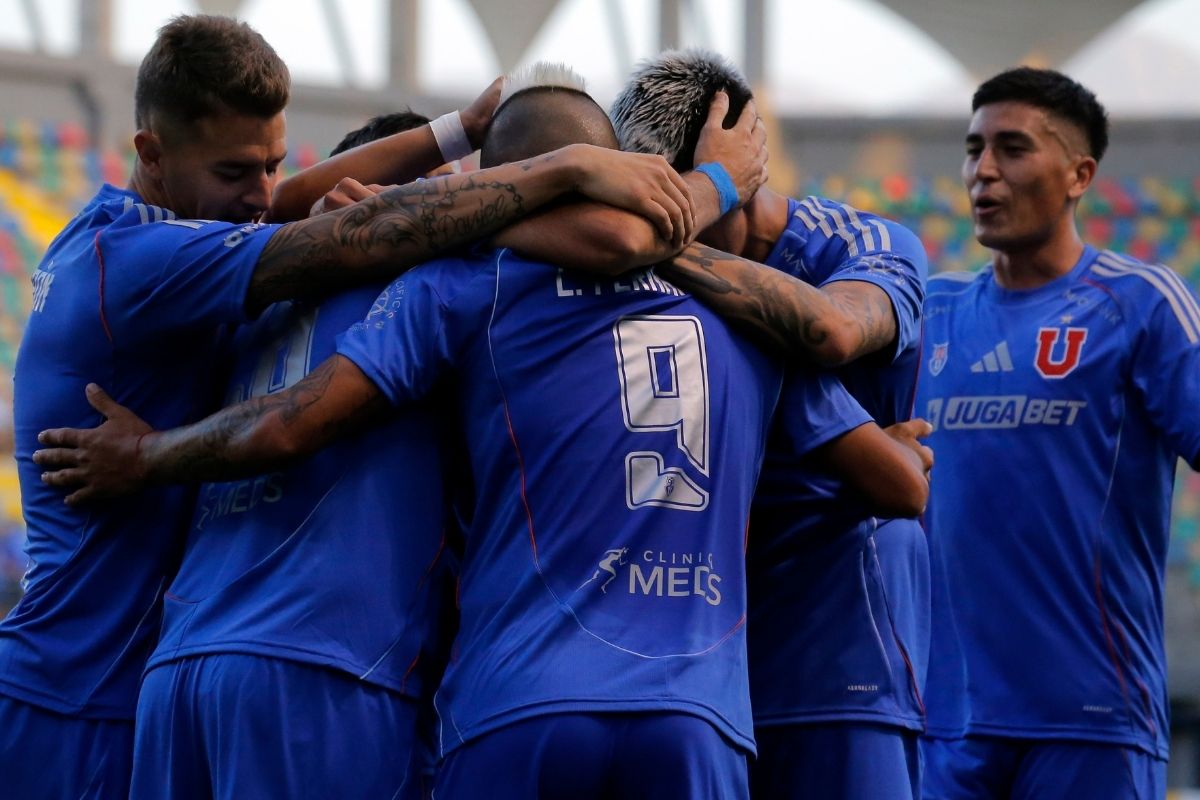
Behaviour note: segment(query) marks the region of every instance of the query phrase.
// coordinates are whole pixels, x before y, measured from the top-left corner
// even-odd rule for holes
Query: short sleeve
[[[1132,382],[1152,422],[1161,432],[1168,444],[1195,469],[1200,469],[1200,307],[1194,294],[1179,276],[1164,267],[1153,267],[1160,289],[1144,295],[1153,298],[1151,308],[1138,312],[1144,320],[1133,349]]]
[[[809,372],[790,370],[785,377],[782,392],[776,413],[775,436],[792,454],[799,456],[811,451],[866,423],[873,419],[843,386],[836,376],[828,372]]]
[[[450,308],[437,285],[443,265],[439,262],[430,262],[397,279],[380,293],[367,317],[337,338],[337,352],[355,363],[377,386],[394,406],[426,396],[451,368],[456,348]]]
[[[876,218],[871,220],[874,233],[873,241],[878,247],[876,251],[847,256],[820,285],[824,286],[834,282],[850,280],[867,282],[877,286],[885,292],[890,300],[897,325],[897,335],[892,360],[920,341],[921,314],[928,271],[927,256],[920,240],[908,229],[896,223]]]
[[[187,330],[246,321],[245,297],[262,251],[279,226],[171,219],[142,224],[131,211],[97,236],[96,247],[100,271],[102,308],[115,339]]]

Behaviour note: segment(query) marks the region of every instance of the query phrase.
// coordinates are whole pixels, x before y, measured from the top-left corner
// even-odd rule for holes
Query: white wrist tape
[[[461,119],[460,114],[457,110],[432,120],[430,126],[441,153],[443,159],[446,163],[458,160],[470,154],[475,150],[470,143]]]

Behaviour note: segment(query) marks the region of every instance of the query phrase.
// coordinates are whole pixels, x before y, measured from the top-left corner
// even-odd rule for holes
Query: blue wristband
[[[736,188],[731,177],[723,165],[717,162],[706,162],[695,167],[695,171],[706,175],[712,182],[718,193],[720,205],[720,213],[722,217],[738,205],[738,196]]]

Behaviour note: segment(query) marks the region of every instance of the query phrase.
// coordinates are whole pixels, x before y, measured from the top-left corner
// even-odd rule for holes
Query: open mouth
[[[988,197],[980,197],[975,200],[973,204],[974,211],[978,217],[985,217],[990,216],[996,212],[1001,208],[1001,204],[998,200]]]

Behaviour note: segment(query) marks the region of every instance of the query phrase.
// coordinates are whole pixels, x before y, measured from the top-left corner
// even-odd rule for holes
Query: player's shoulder
[[[214,220],[181,218],[171,209],[145,202],[134,193],[106,185],[93,201],[103,209],[108,218],[105,230],[127,237],[136,237],[140,241],[170,241],[202,235],[223,234],[226,240],[224,244],[232,247],[254,232],[267,229],[276,229],[281,225],[256,222],[230,222]]]
[[[394,280],[389,290],[402,296],[410,291],[424,291],[437,298],[444,306],[474,294],[491,293],[483,284],[491,285],[490,276],[494,275],[503,251],[482,247],[476,247],[432,259],[417,266]]]
[[[1160,297],[1164,299],[1193,294],[1181,276],[1167,265],[1145,262],[1112,250],[1099,250],[1081,277],[1124,294],[1140,298],[1144,295],[1148,297]]]
[[[811,233],[844,242],[850,256],[866,253],[890,252],[907,257],[925,259],[925,250],[918,236],[902,223],[830,198],[810,195],[792,201],[792,224],[800,223]]]
[[[97,195],[93,202],[102,209],[108,219],[106,227],[114,231],[124,231],[128,230],[143,234],[157,229],[154,224],[166,221],[175,222],[179,216],[170,209],[145,202],[133,192],[105,185]],[[194,221],[198,225],[205,221]]]
[[[431,259],[413,270],[410,274],[421,274],[423,280],[448,284],[455,283],[484,274],[494,274],[502,260],[510,253],[506,250],[485,245],[476,245]]]
[[[131,257],[146,256],[145,247],[156,248],[185,234],[198,231],[213,223],[207,220],[193,220],[179,219],[177,214],[169,209],[140,201],[134,195],[126,194],[121,197],[110,200],[105,205],[110,217],[100,232],[106,239],[120,240],[122,254]]]
[[[169,210],[144,203],[134,193],[105,184],[64,229],[63,234],[76,235],[84,233],[93,238],[97,233],[143,226],[155,221],[166,219],[175,219],[175,214]]]
[[[1148,320],[1155,319],[1155,309],[1161,309],[1175,319],[1193,342],[1200,341],[1200,307],[1195,294],[1180,275],[1168,266],[1144,262],[1111,250],[1103,250],[1098,252],[1084,274],[1086,279],[1105,290],[1120,303],[1139,309],[1131,318]]]
[[[954,297],[964,295],[979,288],[987,278],[989,270],[987,268],[977,271],[955,271],[951,270],[938,272],[930,275],[927,282],[927,299],[932,299],[936,297]]]
[[[178,218],[174,211],[163,207],[136,201],[130,197],[126,197],[122,203],[122,213],[113,223],[125,226],[149,226],[153,223],[168,221],[175,222]],[[207,221],[193,221],[197,226]]]

